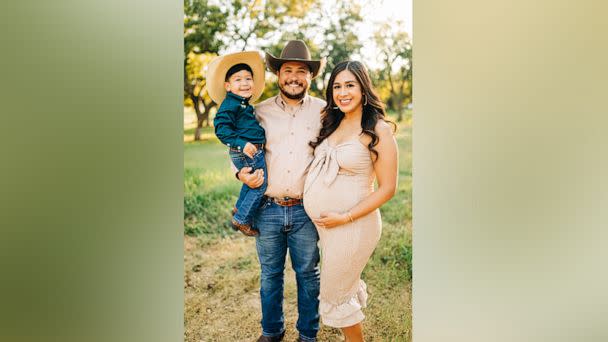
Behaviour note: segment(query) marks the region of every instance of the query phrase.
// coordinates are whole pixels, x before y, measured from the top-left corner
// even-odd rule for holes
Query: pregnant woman
[[[326,93],[327,104],[322,111],[322,127],[316,140],[309,144],[315,149],[314,156],[305,184],[304,197],[305,210],[315,224],[319,234],[321,253],[320,305],[319,310],[323,324],[341,329],[347,342],[363,341],[362,324],[364,317],[361,308],[365,307],[367,298],[366,286],[360,276],[379,240],[382,228],[379,207],[393,197],[396,191],[398,168],[398,152],[393,127],[385,119],[384,107],[373,89],[368,72],[361,62],[347,61],[338,64],[331,73]],[[377,188],[374,192],[374,180],[377,180]]]

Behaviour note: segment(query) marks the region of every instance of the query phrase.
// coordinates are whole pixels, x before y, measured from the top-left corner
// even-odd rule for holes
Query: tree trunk
[[[389,88],[392,100],[392,106],[391,106],[393,110],[398,110],[399,103],[400,99],[395,87],[392,76],[391,71],[391,64],[388,63],[388,60],[387,63],[387,70],[389,84]]]
[[[203,125],[204,127],[208,127],[210,126],[209,121],[209,114],[212,107],[210,106],[205,106],[205,109],[203,113]]]
[[[207,103],[205,102],[205,98],[201,96],[201,101],[204,107],[204,110],[202,116],[203,125],[204,127],[208,127],[210,126],[209,119],[210,110],[218,105],[216,104],[211,100]]]
[[[397,122],[401,122],[403,118],[403,97],[402,99],[403,94],[399,94],[398,98],[397,99],[397,114],[398,114],[397,118]]]
[[[197,126],[195,131],[194,140],[196,141],[200,141],[202,122],[203,115],[200,110],[200,97],[198,96],[191,95],[190,97],[193,103],[197,118]]]
[[[201,139],[201,138],[202,120],[198,119],[194,137],[194,141],[200,141]]]

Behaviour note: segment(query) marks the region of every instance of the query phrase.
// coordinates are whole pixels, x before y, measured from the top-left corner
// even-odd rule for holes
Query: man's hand
[[[252,169],[251,167],[244,167],[238,172],[238,177],[241,181],[252,189],[260,187],[263,183],[264,179],[264,171],[261,169],[256,170],[252,173],[250,173]]]
[[[243,149],[243,153],[249,157],[249,158],[253,158],[253,156],[257,151],[257,150],[256,146],[249,142],[247,142]]]

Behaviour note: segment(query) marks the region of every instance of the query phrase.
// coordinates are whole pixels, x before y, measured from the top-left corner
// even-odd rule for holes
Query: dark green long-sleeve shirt
[[[247,142],[255,144],[261,144],[265,143],[265,132],[256,119],[253,106],[248,103],[248,99],[239,96],[228,91],[226,97],[219,107],[214,120],[215,131],[216,135],[222,143],[230,147],[237,148],[242,151]]]

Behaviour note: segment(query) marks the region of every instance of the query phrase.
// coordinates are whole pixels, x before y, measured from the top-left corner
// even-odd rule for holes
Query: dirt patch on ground
[[[230,341],[255,341],[261,332],[260,322],[261,316],[259,288],[259,266],[255,249],[255,239],[237,236],[219,240],[215,245],[202,247],[197,238],[187,236],[184,240],[184,255],[185,279],[184,283],[185,299],[185,342]],[[286,264],[285,281],[285,295],[284,308],[287,331],[285,341],[294,341],[298,338],[295,326],[297,318],[297,305],[295,275],[288,260]],[[323,326],[318,336],[320,341],[343,341],[338,330]]]
[[[190,237],[184,238],[184,250],[185,334],[184,338],[186,342],[236,341],[255,341],[261,332],[260,322],[261,314],[259,288],[259,265],[255,249],[255,239],[242,236],[236,235],[221,239],[214,244],[202,243],[201,239]],[[381,283],[377,280],[368,284],[370,295],[370,305],[364,312],[367,317],[365,323],[366,341],[395,341],[403,339],[386,338],[386,332],[410,319],[410,289],[404,285],[397,288],[388,289],[375,287]],[[287,331],[285,341],[295,341],[297,337],[296,323],[297,317],[297,302],[295,276],[288,257],[285,273],[285,290],[284,311]],[[317,340],[333,342],[343,341],[340,330],[321,325]]]

